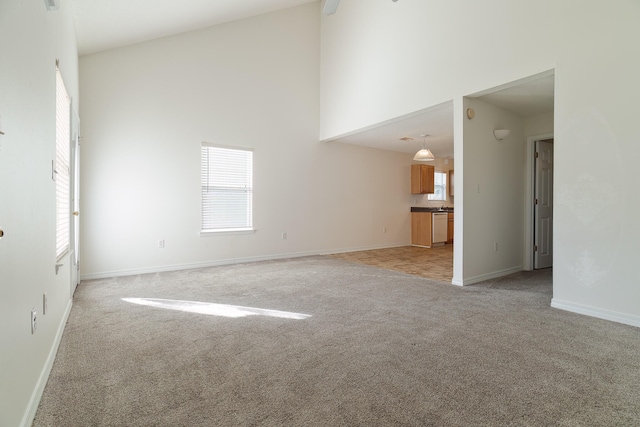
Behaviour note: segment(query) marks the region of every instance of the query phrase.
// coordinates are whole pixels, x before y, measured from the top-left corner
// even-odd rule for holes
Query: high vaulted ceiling
[[[203,28],[309,3],[313,3],[321,0],[108,0],[71,0],[71,6],[80,56]],[[420,135],[427,134],[426,143],[436,157],[453,158],[453,107],[451,101],[331,139],[335,141],[400,152],[413,153],[422,147],[423,139]],[[554,76],[547,74],[508,84],[469,96],[526,117],[553,111],[554,93]]]
[[[83,55],[194,30],[304,4],[316,2],[319,0],[146,0],[71,0],[71,7],[75,25],[79,55]]]

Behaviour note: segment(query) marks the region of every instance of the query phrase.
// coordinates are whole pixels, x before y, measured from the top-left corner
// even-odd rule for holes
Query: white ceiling
[[[543,74],[511,83],[470,96],[503,109],[514,112],[524,118],[552,112],[554,107],[554,74],[544,73]]]
[[[453,158],[453,106],[451,101],[440,105],[404,116],[345,135],[332,139],[334,141],[400,152],[415,153],[422,147],[423,139],[419,136],[427,133],[426,144],[436,158]],[[475,94],[469,96],[508,111],[513,112],[524,118],[552,112],[554,104],[554,74],[544,73],[541,75],[535,76]],[[411,137],[413,141],[401,141],[402,137]]]
[[[387,150],[409,153],[414,153],[423,146],[423,140],[436,158],[453,158],[453,102],[448,102],[428,109],[423,110],[370,127],[332,140],[338,142],[358,145]],[[409,141],[404,141],[399,138],[413,138]],[[430,136],[421,138],[425,134]]]
[[[84,55],[207,27],[317,1],[312,0],[93,0],[70,0],[76,32],[79,55]],[[452,101],[374,125],[331,140],[399,152],[413,153],[422,147],[423,140],[419,135],[428,134],[427,146],[438,158],[453,158],[453,108]],[[546,73],[536,76],[469,96],[510,111],[524,117],[528,117],[553,111],[554,76]],[[409,141],[401,141],[403,137],[413,138]]]
[[[71,0],[71,8],[75,25],[79,55],[88,54],[202,28],[275,11],[308,3],[312,3],[319,0],[139,0]]]

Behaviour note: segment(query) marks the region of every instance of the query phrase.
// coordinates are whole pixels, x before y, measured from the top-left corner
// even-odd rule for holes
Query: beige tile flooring
[[[453,245],[447,244],[441,247],[427,248],[410,246],[333,254],[331,256],[352,262],[365,264],[387,269],[406,273],[416,275],[435,280],[451,283],[453,275]]]

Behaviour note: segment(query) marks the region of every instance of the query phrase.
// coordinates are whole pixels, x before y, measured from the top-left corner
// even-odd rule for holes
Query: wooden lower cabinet
[[[454,228],[454,213],[449,211],[448,216],[448,226],[447,243],[449,244],[453,244]]]
[[[415,246],[420,246],[431,247],[432,243],[432,213],[428,212],[411,212],[411,244]]]

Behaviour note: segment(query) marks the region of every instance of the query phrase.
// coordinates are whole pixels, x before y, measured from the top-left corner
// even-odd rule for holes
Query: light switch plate
[[[37,313],[35,308],[36,307],[32,308],[30,315],[31,319],[31,333],[34,334],[37,328]]]

